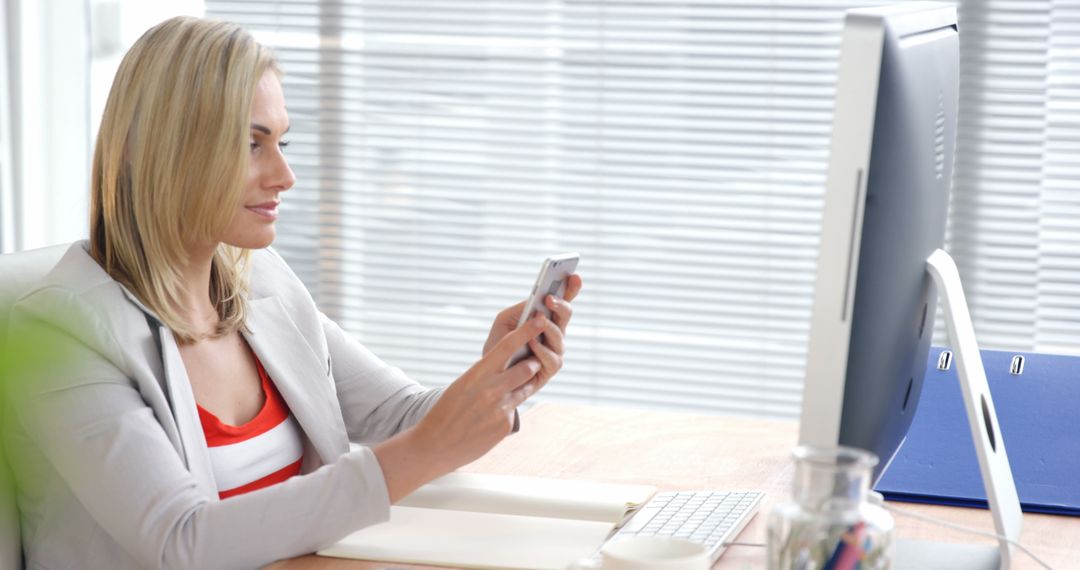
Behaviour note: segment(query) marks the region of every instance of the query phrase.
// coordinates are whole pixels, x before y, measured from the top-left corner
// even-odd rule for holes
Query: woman
[[[269,246],[274,238],[278,203],[295,179],[282,153],[289,124],[274,56],[233,24],[178,17],[149,30],[132,48],[119,67],[104,113],[93,162],[90,240],[74,244],[48,277],[13,309],[13,327],[31,330],[72,364],[14,384],[15,420],[4,433],[13,452],[26,560],[30,568],[252,567],[313,551],[361,527],[387,520],[390,505],[423,484],[483,455],[512,430],[516,407],[546,383],[561,367],[564,329],[571,317],[570,302],[547,298],[553,318],[536,317],[515,331],[521,304],[499,313],[483,349],[484,357],[444,390],[425,390],[374,356],[318,311],[302,284]],[[526,343],[535,356],[507,369],[509,356]],[[568,282],[567,300],[574,299],[582,283],[576,275]],[[350,452],[349,441],[365,444]]]

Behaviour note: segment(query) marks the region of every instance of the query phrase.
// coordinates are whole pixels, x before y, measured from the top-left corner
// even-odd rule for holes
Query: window
[[[445,385],[476,360],[494,313],[524,297],[545,255],[579,250],[585,289],[578,300],[565,369],[537,398],[795,418],[799,413],[843,10],[866,2],[670,2],[543,0],[387,0],[246,2],[210,0],[207,15],[241,23],[280,54],[292,124],[290,158],[299,182],[284,198],[277,247],[305,281],[323,309],[375,352],[427,385]],[[1076,149],[1075,11],[1046,2],[997,2],[961,9],[965,88],[950,246],[961,264],[983,346],[1063,350],[1080,335],[1080,264],[1065,244],[1077,241],[1075,175],[1065,156]],[[1052,10],[1073,11],[1060,26]],[[1072,69],[1072,84],[1055,76]]]

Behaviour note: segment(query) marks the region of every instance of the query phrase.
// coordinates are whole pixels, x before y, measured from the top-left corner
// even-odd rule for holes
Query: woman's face
[[[249,249],[265,248],[273,242],[276,234],[275,227],[281,193],[291,188],[295,182],[295,177],[282,152],[287,143],[281,139],[289,129],[289,122],[280,81],[273,72],[266,72],[257,85],[253,99],[250,124],[250,155],[248,171],[243,198],[221,241],[232,246]]]

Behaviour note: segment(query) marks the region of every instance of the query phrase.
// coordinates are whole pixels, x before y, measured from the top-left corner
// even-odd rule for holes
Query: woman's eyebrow
[[[252,129],[257,130],[263,133],[268,136],[272,134],[271,129],[265,126],[260,124],[253,123],[250,125]],[[284,130],[282,134],[288,133],[292,125],[288,125]]]

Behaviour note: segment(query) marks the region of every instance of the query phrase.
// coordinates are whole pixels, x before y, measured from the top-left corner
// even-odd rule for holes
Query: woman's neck
[[[192,248],[189,252],[188,263],[180,268],[180,275],[183,285],[183,290],[180,310],[185,319],[195,330],[205,333],[213,333],[219,320],[219,316],[210,295],[210,281],[212,264],[216,247],[214,248]]]

